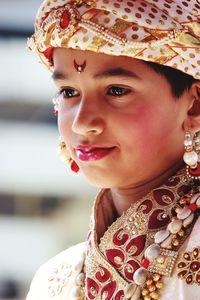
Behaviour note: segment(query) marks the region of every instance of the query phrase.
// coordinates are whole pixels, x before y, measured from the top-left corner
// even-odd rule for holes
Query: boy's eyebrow
[[[65,74],[61,72],[55,70],[52,74],[51,78],[55,81],[64,80],[70,79],[69,78],[68,74]]]
[[[119,76],[133,78],[137,79],[141,79],[139,76],[132,71],[122,68],[109,68],[111,69],[106,69],[99,72],[93,75],[93,78],[96,79],[100,79]],[[70,78],[70,74],[66,73],[65,74],[61,72],[55,70],[52,75],[52,79],[55,81],[64,80],[69,80]]]
[[[135,78],[138,79],[142,79],[139,76],[132,71],[122,68],[109,68],[111,69],[106,69],[102,71],[101,71],[93,76],[95,79],[98,78],[105,78],[119,76]]]

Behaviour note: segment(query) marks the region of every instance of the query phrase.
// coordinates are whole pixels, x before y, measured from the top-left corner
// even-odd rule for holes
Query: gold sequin
[[[123,15],[122,17],[124,20],[128,19],[128,16],[127,15]]]
[[[190,53],[189,56],[191,58],[195,58],[195,54],[194,53]]]
[[[110,17],[109,19],[108,17],[104,19],[104,23],[107,24],[110,22]]]
[[[83,40],[84,43],[88,42],[89,38],[89,36],[85,36],[84,35]]]

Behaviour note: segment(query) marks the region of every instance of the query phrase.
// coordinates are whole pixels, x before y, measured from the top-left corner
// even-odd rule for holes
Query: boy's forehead
[[[36,32],[29,43],[31,49],[35,46],[43,62],[49,67],[51,67],[52,61],[52,48],[59,47],[86,50],[117,56],[121,55],[142,60],[150,61],[175,68],[191,75],[196,78],[200,78],[200,65],[198,65],[200,49],[200,25],[198,16],[200,9],[198,2],[192,1],[188,2],[187,10],[182,1],[177,0],[169,3],[169,0],[147,1],[115,1],[111,0],[85,1],[78,1],[56,0],[54,1],[44,1],[37,15],[36,22]]]
[[[89,65],[97,68],[98,69],[100,65],[101,66],[105,66],[111,69],[114,65],[116,68],[116,66],[120,67],[126,66],[130,67],[131,66],[139,67],[145,63],[141,60],[124,56],[115,56],[86,50],[86,51],[75,49],[55,48],[52,55],[53,57],[54,65],[58,65],[58,64],[62,67],[64,62],[66,66],[67,65],[72,65],[74,60],[75,60],[80,63],[84,61],[87,61],[87,65]]]

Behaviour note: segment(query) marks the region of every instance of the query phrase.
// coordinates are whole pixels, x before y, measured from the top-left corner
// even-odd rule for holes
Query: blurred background
[[[31,279],[40,265],[59,252],[76,243],[86,239],[88,222],[93,200],[97,192],[95,188],[90,187],[80,174],[75,176],[57,156],[58,134],[56,120],[53,114],[53,106],[51,100],[55,93],[55,88],[50,78],[50,73],[39,62],[37,56],[27,51],[26,46],[26,40],[33,32],[34,17],[42,0],[0,0],[0,237],[1,241],[0,252],[0,299],[24,299],[28,291]]]

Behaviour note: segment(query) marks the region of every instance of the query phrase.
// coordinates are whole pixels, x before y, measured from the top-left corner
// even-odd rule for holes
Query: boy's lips
[[[83,161],[92,161],[99,160],[103,158],[108,155],[114,150],[115,146],[109,147],[89,146],[81,146],[83,145],[76,147],[75,150],[78,158]]]

